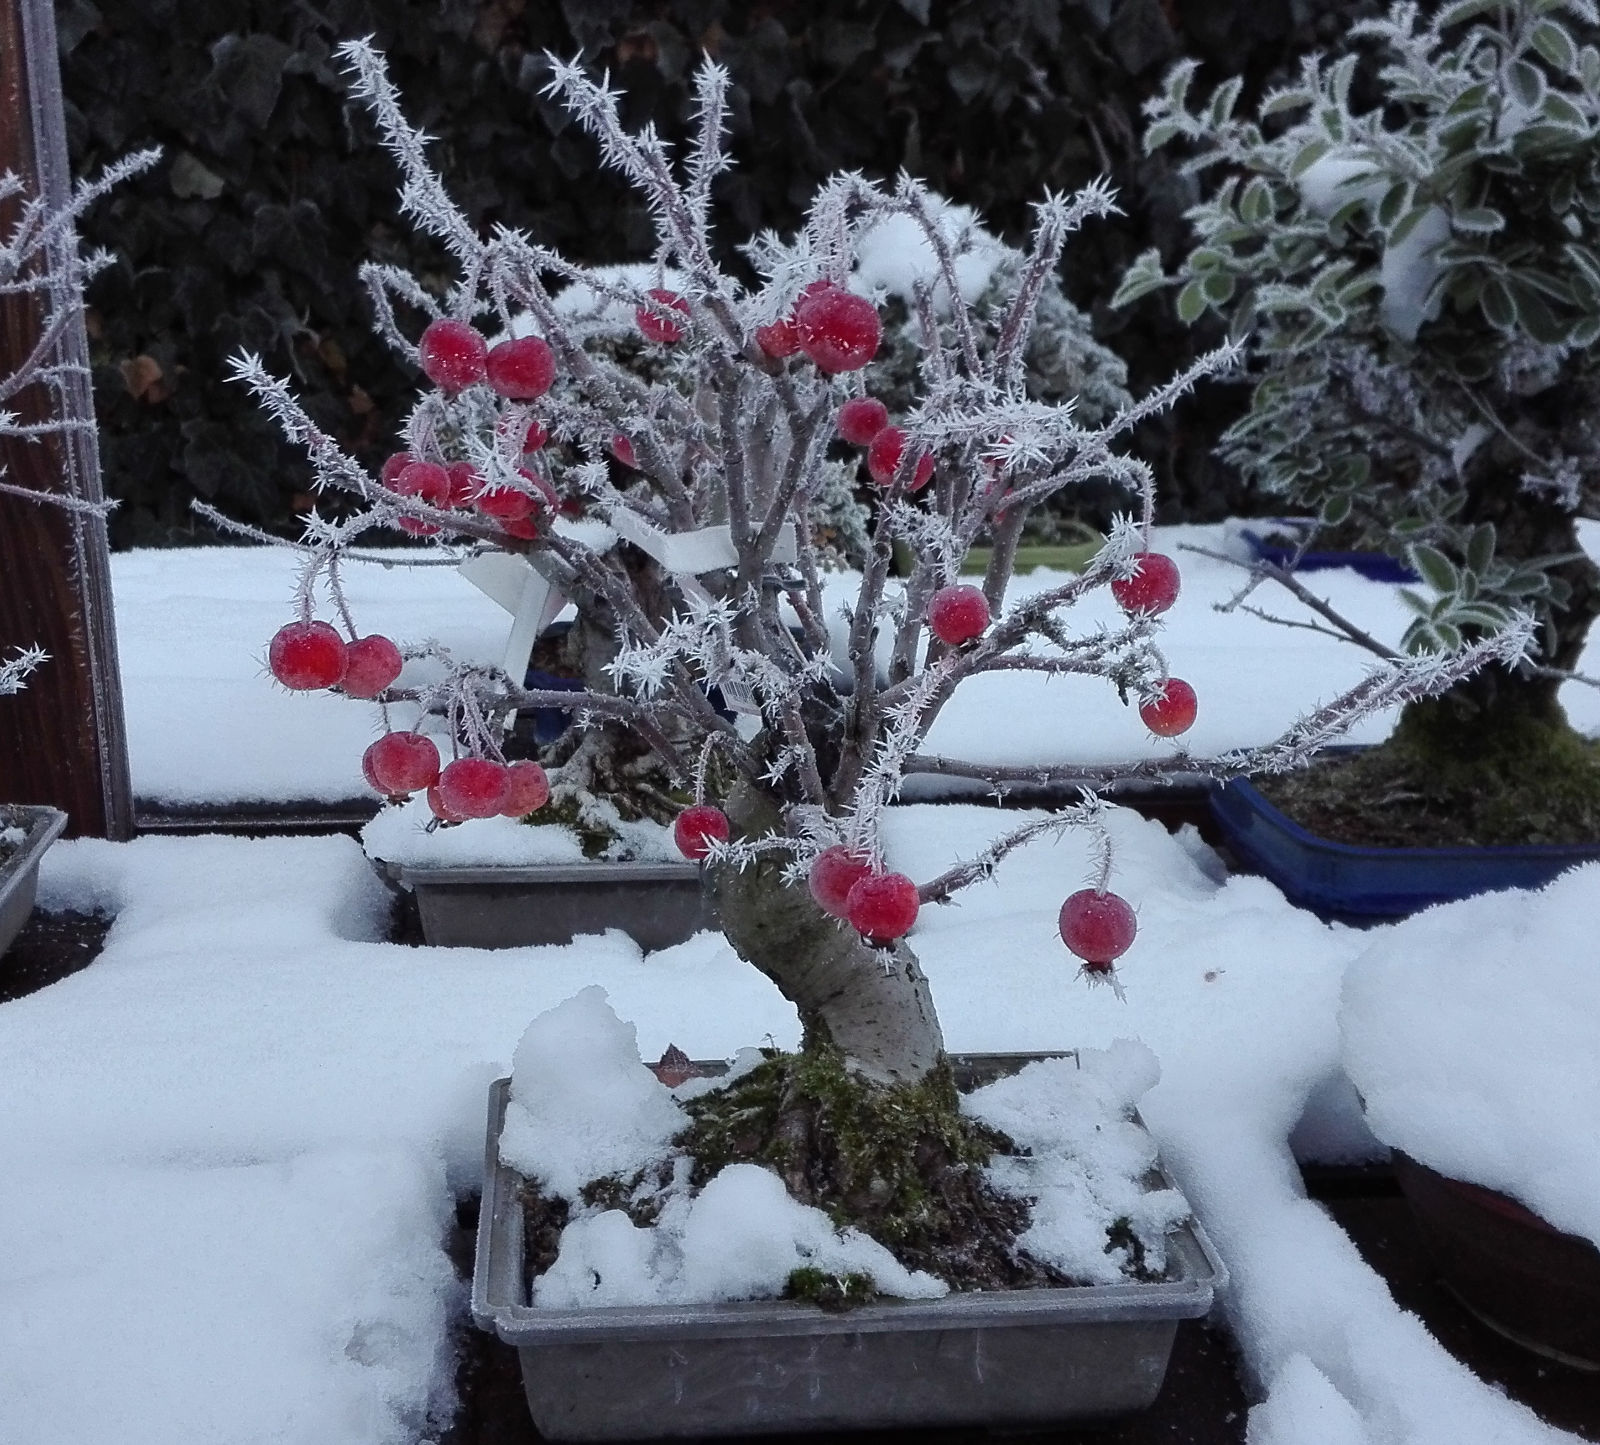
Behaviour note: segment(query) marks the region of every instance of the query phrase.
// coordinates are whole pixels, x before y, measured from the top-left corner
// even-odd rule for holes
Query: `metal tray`
[[[668,947],[716,925],[710,902],[704,895],[698,866],[692,863],[591,863],[518,867],[414,867],[390,863],[383,866],[390,879],[416,894],[423,933],[430,946],[496,948],[570,942],[576,936],[619,927],[647,951]]]
[[[15,852],[0,864],[0,955],[4,954],[29,917],[35,903],[39,865],[45,851],[66,827],[68,819],[65,813],[50,807],[0,804],[0,827],[20,827],[26,830],[26,836]]]
[[[510,1082],[501,1079],[490,1092],[484,1197],[480,1210],[471,1307],[474,1321],[518,1349],[531,1416],[541,1435],[554,1440],[608,1440],[877,1428],[1026,1427],[1112,1417],[1148,1407],[1161,1389],[1178,1320],[1206,1315],[1227,1273],[1196,1221],[1168,1239],[1174,1279],[1157,1283],[961,1294],[934,1301],[887,1301],[836,1314],[794,1300],[575,1310],[534,1309],[527,1302],[521,1175],[499,1161],[498,1143]],[[1019,1068],[1039,1055],[985,1055],[952,1062],[991,1077]]]

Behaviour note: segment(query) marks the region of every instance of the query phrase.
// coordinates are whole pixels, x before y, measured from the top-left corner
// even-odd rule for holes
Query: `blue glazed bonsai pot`
[[[1405,916],[1435,904],[1497,890],[1543,886],[1568,868],[1600,858],[1600,844],[1420,848],[1355,846],[1318,837],[1286,817],[1246,780],[1238,779],[1212,789],[1210,808],[1228,846],[1245,865],[1273,881],[1291,901],[1328,920],[1368,925]]]
[[[1294,563],[1295,547],[1269,540],[1269,535],[1250,529],[1241,529],[1239,534],[1248,544],[1257,559],[1283,568],[1294,562],[1293,571],[1306,572],[1347,567],[1374,581],[1399,584],[1417,583],[1421,579],[1408,565],[1385,553],[1374,551],[1335,551],[1309,550]]]

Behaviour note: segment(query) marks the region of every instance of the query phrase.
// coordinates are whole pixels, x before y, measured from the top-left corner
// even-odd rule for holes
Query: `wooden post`
[[[0,699],[0,800],[54,805],[69,813],[71,834],[125,839],[132,834],[133,811],[111,595],[108,545],[103,518],[0,494],[0,654],[35,641],[51,655],[20,694]],[[66,203],[71,193],[52,0],[0,0],[0,171],[13,170],[53,206]],[[32,441],[0,437],[0,464],[11,484],[93,503],[103,499],[81,308],[64,333],[53,361],[79,364],[85,370],[54,386],[28,386],[9,407],[23,423],[66,417],[86,424]],[[13,373],[41,335],[46,306],[35,296],[0,296],[0,375]]]

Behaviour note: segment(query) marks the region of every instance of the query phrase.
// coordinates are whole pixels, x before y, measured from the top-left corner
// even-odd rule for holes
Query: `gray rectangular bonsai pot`
[[[18,827],[24,830],[25,837],[15,851],[0,863],[0,955],[4,954],[29,917],[35,902],[39,867],[43,854],[68,824],[67,814],[53,808],[41,806],[0,804],[0,829]]]
[[[424,938],[433,946],[491,948],[565,943],[582,934],[620,928],[648,951],[682,942],[700,930],[717,926],[701,886],[699,867],[691,863],[595,862],[517,867],[416,867],[386,862],[387,876],[416,895]]]
[[[962,1294],[931,1301],[886,1301],[839,1313],[788,1300],[676,1306],[539,1309],[529,1305],[524,1248],[523,1177],[499,1161],[498,1142],[510,1081],[500,1080],[491,1089],[484,1197],[480,1209],[471,1306],[475,1323],[517,1347],[531,1416],[541,1436],[555,1440],[607,1440],[886,1428],[1029,1427],[1110,1417],[1146,1408],[1160,1392],[1178,1320],[1205,1316],[1227,1274],[1196,1222],[1169,1237],[1173,1278],[1162,1282]],[[1006,1058],[1012,1070],[1033,1056],[982,1056],[985,1063]]]

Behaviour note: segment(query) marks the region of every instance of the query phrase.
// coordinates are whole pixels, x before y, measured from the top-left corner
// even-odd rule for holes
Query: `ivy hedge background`
[[[372,34],[388,52],[411,115],[438,139],[434,154],[455,195],[477,223],[519,226],[585,260],[618,261],[648,254],[648,217],[559,110],[541,97],[547,51],[583,55],[627,91],[627,117],[681,137],[691,71],[702,50],[718,57],[734,76],[734,169],[717,188],[718,226],[729,246],[761,225],[791,230],[820,179],[844,167],[883,177],[908,168],[1015,242],[1026,234],[1032,197],[1109,173],[1126,215],[1083,231],[1068,249],[1065,289],[1127,360],[1137,392],[1214,338],[1178,325],[1164,295],[1117,313],[1105,306],[1127,262],[1149,244],[1176,253],[1192,193],[1170,156],[1142,157],[1139,107],[1173,59],[1195,54],[1212,78],[1242,69],[1249,92],[1287,74],[1299,52],[1333,44],[1353,16],[1377,11],[1377,0],[505,0],[61,0],[57,10],[73,163],[81,174],[141,144],[165,147],[162,166],[93,213],[85,237],[120,256],[91,292],[89,322],[107,489],[123,501],[111,524],[115,546],[179,544],[211,539],[187,508],[197,495],[237,517],[286,534],[309,503],[307,466],[225,376],[228,355],[248,347],[293,381],[316,419],[375,467],[388,452],[418,380],[373,337],[355,267],[370,256],[444,276],[439,254],[396,220],[396,172],[347,94],[331,51],[342,38]],[[1207,520],[1252,507],[1239,481],[1210,457],[1212,442],[1245,400],[1242,388],[1212,385],[1136,438],[1162,480],[1163,520]]]

